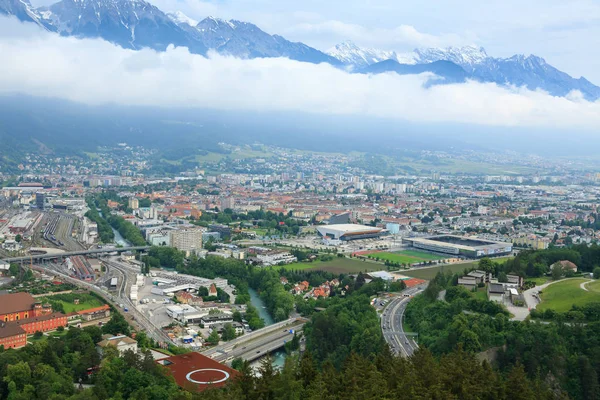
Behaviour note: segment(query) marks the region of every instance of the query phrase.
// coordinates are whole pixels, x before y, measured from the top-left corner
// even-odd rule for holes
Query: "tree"
[[[232,324],[230,323],[225,323],[223,332],[221,335],[222,340],[224,341],[228,341],[234,339],[236,336],[236,331]]]
[[[478,264],[478,268],[486,272],[493,272],[494,268],[494,262],[489,258],[486,257],[481,259],[480,260]]]
[[[130,326],[122,315],[118,312],[114,312],[110,320],[101,328],[104,333],[109,333],[115,335],[119,334],[130,335]]]
[[[600,267],[595,267],[593,271],[593,277],[596,279],[600,279]]]
[[[232,315],[233,320],[237,322],[241,323],[243,318],[242,319],[242,315],[239,310],[235,310]]]
[[[236,358],[232,360],[231,365],[232,368],[238,370],[240,372],[244,365],[244,360],[240,358]]]
[[[20,243],[22,240],[22,236],[19,234],[18,233],[15,237],[15,241],[18,243]]]
[[[11,276],[18,276],[20,272],[20,267],[19,265],[15,263],[11,263],[9,268],[9,272]]]
[[[508,282],[507,274],[504,272],[499,272],[498,275],[498,282],[503,283],[504,283]]]
[[[217,345],[219,342],[220,338],[218,333],[216,329],[213,329],[211,333],[207,339],[206,340],[207,343],[211,345]]]
[[[559,280],[564,274],[563,268],[562,268],[560,264],[555,264],[552,268],[551,275],[553,280]]]

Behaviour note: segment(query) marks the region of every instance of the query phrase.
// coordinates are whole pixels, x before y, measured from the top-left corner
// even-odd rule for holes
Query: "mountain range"
[[[47,7],[34,8],[27,0],[0,0],[0,14],[12,15],[23,21],[37,24],[44,29],[68,36],[83,38],[101,38],[128,49],[150,48],[163,52],[170,44],[187,47],[192,53],[206,55],[210,49],[224,54],[242,58],[283,57],[308,63],[327,63],[351,72],[372,74],[393,72],[403,74],[433,73],[441,78],[437,83],[449,83],[462,82],[468,79],[510,86],[524,86],[532,90],[541,89],[555,96],[564,96],[574,90],[579,90],[587,100],[600,100],[600,88],[582,77],[576,79],[550,65],[542,57],[518,55],[507,58],[490,57],[483,48],[474,46],[418,49],[407,53],[362,48],[351,42],[344,42],[325,52],[318,50],[303,43],[289,41],[281,36],[268,34],[252,23],[208,17],[198,22],[180,12],[166,13],[144,0],[62,0]]]

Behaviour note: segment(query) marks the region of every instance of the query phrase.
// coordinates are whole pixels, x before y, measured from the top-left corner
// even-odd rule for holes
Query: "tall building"
[[[232,209],[232,211],[235,207],[235,198],[230,196],[231,197],[227,197],[221,198],[220,203],[220,209],[223,210],[228,209]]]
[[[171,246],[176,248],[187,253],[195,252],[202,249],[202,237],[204,230],[200,228],[196,227],[191,227],[187,228],[183,228],[171,231],[170,234],[170,240]]]
[[[39,209],[43,210],[45,205],[45,194],[42,192],[36,192],[36,207]]]
[[[128,201],[128,205],[132,210],[136,210],[139,209],[139,200],[135,197],[130,197]]]

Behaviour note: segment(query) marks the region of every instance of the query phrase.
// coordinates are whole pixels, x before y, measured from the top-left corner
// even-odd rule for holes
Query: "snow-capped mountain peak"
[[[484,48],[470,45],[470,46],[457,47],[437,48],[415,49],[414,52],[417,56],[419,63],[428,63],[443,60],[451,61],[464,67],[471,67],[474,65],[479,64],[486,60],[488,56]]]
[[[236,24],[232,21],[229,21],[222,19],[209,16],[204,19],[196,24],[196,28],[202,31],[206,29],[216,31],[223,28],[232,30],[236,28]]]
[[[326,51],[329,55],[336,58],[346,64],[352,65],[357,68],[362,68],[378,62],[390,59],[396,60],[402,63],[398,58],[398,55],[393,51],[385,51],[369,48],[362,48],[356,45],[353,41],[347,40]]]
[[[174,22],[178,24],[186,24],[192,26],[192,27],[197,25],[199,22],[195,20],[187,16],[187,15],[180,11],[174,11],[176,12],[171,12],[167,13],[167,16]]]

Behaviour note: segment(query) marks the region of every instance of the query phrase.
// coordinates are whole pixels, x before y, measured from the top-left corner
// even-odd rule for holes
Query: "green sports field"
[[[580,285],[589,279],[578,278],[566,280],[552,284],[542,290],[541,297],[541,303],[536,307],[540,311],[551,309],[560,312],[565,312],[570,310],[573,305],[581,306],[593,302],[600,302],[600,285],[596,280],[587,284],[588,291],[581,289]]]

